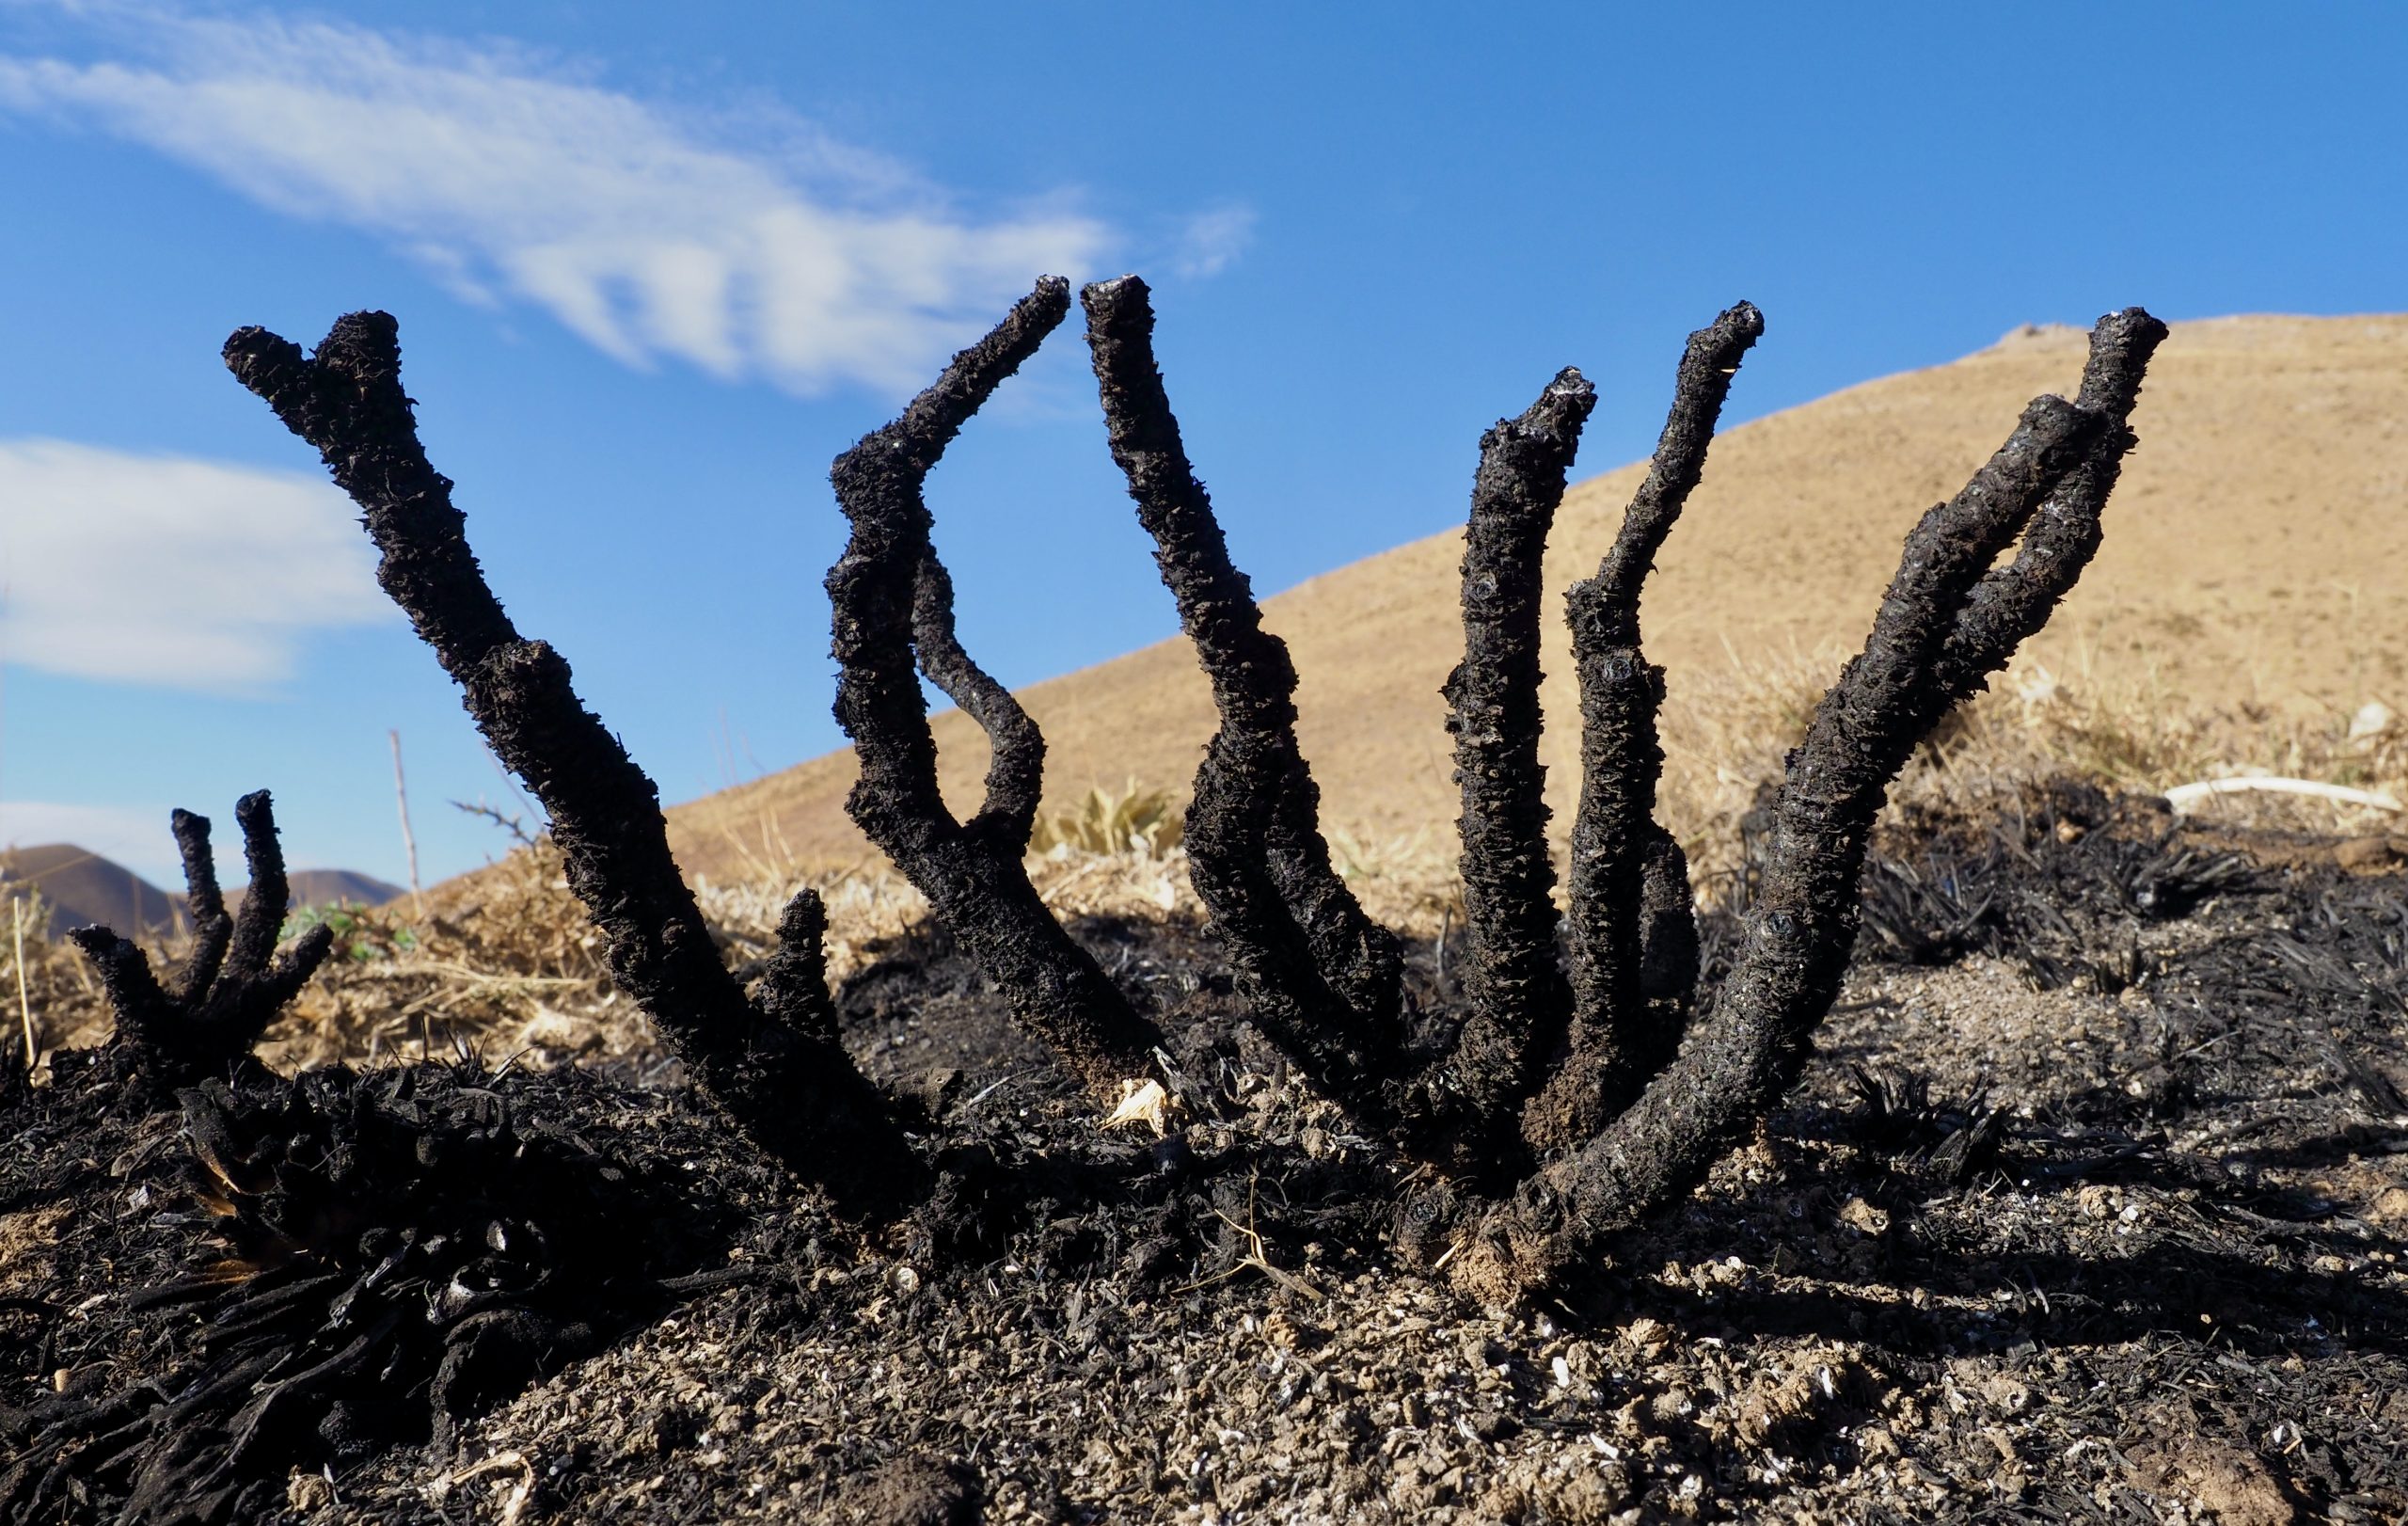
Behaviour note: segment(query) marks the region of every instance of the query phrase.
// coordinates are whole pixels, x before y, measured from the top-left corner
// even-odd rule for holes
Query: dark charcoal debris
[[[2400,876],[2355,876],[2321,845],[2180,827],[2141,803],[2099,800],[2081,835],[2037,792],[1965,893],[2017,913],[1952,962],[1898,963],[1865,937],[1823,1051],[1761,1139],[1585,1275],[1577,1302],[1481,1314],[1397,1265],[1378,1206],[1405,1165],[1302,1085],[1243,1017],[1199,930],[1179,923],[1085,921],[1073,935],[1164,1031],[1199,1112],[1171,1139],[1098,1130],[1082,1088],[1010,1025],[1001,999],[941,931],[904,938],[836,998],[846,1048],[889,1090],[920,1087],[940,1070],[953,1197],[865,1244],[686,1101],[572,1073],[478,1075],[441,1068],[316,1082],[260,1105],[241,1150],[328,1127],[311,1087],[383,1114],[390,1087],[474,1135],[498,1096],[514,1130],[557,1125],[562,1171],[654,1162],[621,1189],[669,1194],[576,1294],[556,1279],[536,1312],[594,1328],[594,1353],[455,1424],[448,1451],[372,1440],[350,1457],[306,1428],[283,1444],[340,1502],[307,1518],[409,1523],[570,1520],[883,1519],[908,1505],[1021,1520],[1703,1520],[2402,1519],[2408,1498],[2408,1121],[2380,1100],[2408,1079]],[[0,1286],[0,1444],[13,1459],[78,1405],[87,1435],[161,1412],[246,1336],[212,1328],[280,1292],[264,1275],[194,1302],[140,1303],[229,1253],[224,1218],[193,1216],[183,1120],[108,1120],[74,1068],[26,1103],[25,1151],[0,1162],[0,1217],[63,1214],[39,1277]],[[2140,914],[2118,864],[2239,853],[2248,875],[2171,917]],[[2035,990],[2026,954],[2133,936],[2141,977]],[[1954,819],[1910,822],[1881,846],[1906,863],[1978,860],[1990,828]],[[59,1487],[44,1519],[112,1519],[140,1479],[134,1460]],[[429,1332],[411,1405],[390,1411],[388,1438],[433,1439]],[[304,1496],[280,1463],[242,1484],[246,1519]],[[499,1213],[395,1189],[428,1232]],[[312,1314],[251,1311],[314,1335],[332,1299],[299,1278],[280,1286]],[[1403,973],[1420,1009],[1444,1006],[1432,949],[1416,946]],[[224,1453],[206,1426],[156,1454],[164,1470]],[[426,1275],[408,1306],[417,1320],[452,1277]],[[295,1239],[293,1219],[256,1216],[268,1247]],[[213,1399],[221,1438],[243,1404]]]
[[[180,1130],[137,1125],[131,1149],[80,1184],[121,1191],[118,1178],[136,1176],[133,1214],[92,1231],[116,1237],[112,1283],[76,1323],[42,1332],[41,1358],[68,1378],[0,1418],[12,1460],[0,1478],[0,1519],[53,1520],[65,1502],[109,1502],[125,1522],[249,1520],[283,1495],[289,1469],[348,1464],[404,1441],[448,1449],[458,1423],[670,1306],[685,1275],[722,1259],[733,1215],[671,1158],[626,1149],[610,1119],[628,1104],[591,1079],[494,1075],[465,1062],[359,1073],[338,1066],[287,1081],[262,1073],[183,1090]],[[92,1148],[113,1133],[71,1075],[46,1097],[50,1136]]]
[[[2179,921],[2217,897],[2248,897],[2267,889],[2266,874],[2247,855],[2171,816],[2162,803],[2147,797],[2112,799],[2092,787],[2061,780],[2043,789],[2018,815],[1975,822],[1913,824],[1901,833],[1900,851],[1876,853],[1869,863],[1862,898],[1864,953],[1899,962],[1941,965],[1977,952],[2016,958],[2036,988],[2048,991],[2081,979],[2109,993],[2133,983],[2145,974],[2135,953],[2150,924]]]

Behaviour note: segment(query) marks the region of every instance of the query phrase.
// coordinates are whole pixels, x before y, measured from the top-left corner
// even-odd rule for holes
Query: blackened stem
[[[1054,919],[1027,879],[1022,857],[1042,751],[1019,707],[973,666],[952,640],[949,588],[933,555],[924,481],[962,426],[1069,312],[1068,282],[1049,277],[985,338],[960,353],[902,415],[838,457],[831,473],[837,499],[852,528],[848,546],[827,578],[839,674],[836,716],[856,748],[862,770],[847,807],[865,835],[894,860],[1009,1002],[1018,1021],[1055,1051],[1097,1097],[1117,1101],[1120,1085],[1153,1075],[1160,1035]],[[968,828],[954,819],[942,796],[919,668],[946,686],[995,739],[996,772],[990,774],[989,811]]]
[[[614,983],[649,1015],[697,1082],[742,1131],[792,1171],[824,1184],[847,1212],[873,1216],[895,1214],[922,1196],[927,1177],[879,1095],[837,1045],[754,1007],[726,966],[670,852],[656,787],[575,692],[567,661],[545,643],[522,638],[485,582],[452,499],[452,484],[427,461],[401,378],[396,322],[388,313],[360,311],[339,319],[313,356],[262,328],[240,329],[226,344],[227,365],[294,433],[318,449],[337,482],[357,503],[381,556],[377,578],[462,690],[464,704],[490,746],[545,805],[570,884],[602,933]]]

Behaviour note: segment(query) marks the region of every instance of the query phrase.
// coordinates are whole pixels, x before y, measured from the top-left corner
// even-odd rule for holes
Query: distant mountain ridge
[[[98,923],[126,934],[174,931],[184,916],[184,894],[165,891],[121,865],[73,844],[46,844],[0,850],[0,898],[30,890],[40,895],[48,912],[41,930],[54,939],[72,928]],[[355,871],[336,869],[292,870],[288,876],[293,907],[333,904],[377,906],[405,894],[404,888]],[[230,908],[239,908],[244,886],[228,887]]]

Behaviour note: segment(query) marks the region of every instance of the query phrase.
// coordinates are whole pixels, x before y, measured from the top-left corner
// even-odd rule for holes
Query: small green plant
[[[1141,786],[1132,777],[1118,793],[1095,786],[1073,806],[1038,820],[1032,834],[1030,850],[1042,853],[1060,846],[1077,851],[1107,855],[1128,853],[1149,859],[1162,859],[1182,841],[1183,805],[1165,789]]]
[[[370,963],[416,949],[420,943],[414,928],[388,922],[372,909],[344,901],[293,908],[280,931],[280,941],[294,939],[320,926],[325,928],[333,940],[335,951],[340,958],[354,963]]]

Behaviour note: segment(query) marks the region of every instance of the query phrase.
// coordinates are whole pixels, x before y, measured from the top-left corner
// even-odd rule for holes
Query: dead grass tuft
[[[21,884],[10,887],[0,904],[0,959],[7,960],[6,975],[0,975],[0,1009],[7,1017],[0,1025],[0,1063],[21,1072],[35,1067],[54,1049],[84,1046],[106,1038],[111,1026],[110,1013],[97,982],[81,955],[62,940],[54,942],[42,933],[51,918],[51,907],[38,892]]]
[[[261,1057],[283,1069],[467,1049],[546,1065],[573,1057],[655,1063],[658,1051],[646,1021],[610,986],[598,935],[568,889],[557,852],[543,839],[483,873],[430,891],[422,918],[405,905],[303,914],[337,928],[337,956],[272,1030]],[[2149,793],[2194,781],[2268,772],[2408,797],[2408,723],[2377,702],[2344,714],[2188,706],[2154,683],[2100,680],[2075,648],[2027,656],[1923,747],[1892,791],[1892,809],[1989,810],[2034,779],[2067,774]],[[1739,826],[1845,659],[1836,649],[1743,662],[1702,678],[1676,676],[1660,722],[1668,759],[1658,808],[1687,848],[1701,894],[1710,902],[1739,861]],[[1135,787],[1093,790],[1078,807],[1041,823],[1028,871],[1057,915],[1202,919],[1178,836],[1181,803],[1168,793]],[[698,899],[732,966],[752,967],[773,951],[779,912],[799,888],[816,888],[830,907],[830,977],[842,983],[926,917],[926,900],[880,859],[829,872],[802,867],[766,818],[739,850],[743,875],[697,883]],[[1333,858],[1370,913],[1409,937],[1427,938],[1461,922],[1461,895],[1450,822],[1376,841],[1333,833]],[[104,1041],[110,1021],[97,986],[71,946],[42,937],[43,909],[24,895],[24,987],[42,1052]],[[2392,812],[2250,793],[2219,797],[2201,813],[2240,825],[2365,836],[2402,830]],[[8,1008],[8,1061],[24,1064],[16,1009],[18,968],[8,925],[0,925],[0,1005]],[[1556,827],[1568,834],[1574,801],[1558,798]]]
[[[1070,808],[1039,818],[1031,837],[1031,850],[1039,853],[1064,848],[1075,853],[1108,856],[1129,854],[1159,858],[1166,855],[1180,843],[1183,833],[1183,803],[1169,790],[1142,787],[1133,776],[1117,793],[1095,785]]]
[[[2373,700],[2344,715],[2252,703],[2219,708],[2184,700],[2150,676],[2102,677],[2084,648],[2044,646],[2019,656],[2008,671],[1942,724],[1889,791],[1893,814],[1906,808],[1986,809],[2033,780],[2065,775],[2131,792],[2155,793],[2202,780],[2270,775],[2303,778],[2408,798],[2408,723]],[[1661,723],[1668,759],[1658,810],[1687,850],[1701,890],[1709,897],[1737,865],[1739,825],[1764,782],[1778,777],[1784,756],[1847,654],[1832,649],[1751,663],[1734,659],[1727,672],[1684,685],[1676,676]],[[2396,812],[2255,793],[2220,796],[2198,814],[2238,826],[2356,835],[2401,830]]]

